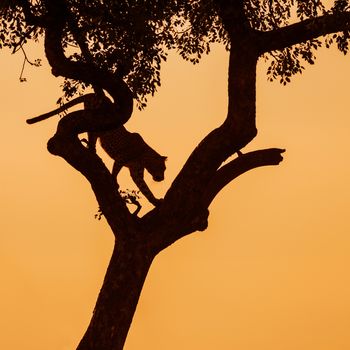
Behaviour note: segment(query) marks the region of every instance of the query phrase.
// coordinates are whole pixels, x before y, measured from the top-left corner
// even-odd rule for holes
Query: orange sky
[[[280,166],[257,169],[236,180],[220,194],[210,208],[209,229],[201,233],[196,233],[176,243],[157,257],[148,276],[126,345],[125,350],[257,350],[350,350],[350,253],[350,224],[349,219],[350,197],[350,157],[348,83],[350,76],[349,58],[333,50],[321,50],[315,66],[309,66],[303,75],[297,77],[286,87],[267,82],[263,65],[259,65],[257,108],[259,135],[249,148],[279,147],[286,148],[285,159]],[[105,222],[93,219],[98,208],[92,192],[84,178],[61,159],[46,152],[46,142],[54,132],[57,118],[28,127],[24,119],[52,110],[59,95],[59,80],[51,77],[46,64],[40,69],[26,68],[27,84],[17,82],[23,58],[2,53],[0,60],[2,75],[2,116],[4,132],[0,141],[1,151],[0,271],[2,278],[0,293],[0,349],[53,350],[74,350],[89,321],[111,252],[114,240]],[[191,151],[207,132],[221,123],[226,112],[227,53],[219,47],[197,67],[172,56],[164,67],[162,87],[145,112],[135,114],[127,126],[132,131],[139,131],[148,143],[161,153],[168,156],[166,180],[161,184],[149,184],[156,194],[162,196]],[[122,177],[124,187],[132,187],[125,171]],[[41,53],[33,49],[27,53],[34,59]]]

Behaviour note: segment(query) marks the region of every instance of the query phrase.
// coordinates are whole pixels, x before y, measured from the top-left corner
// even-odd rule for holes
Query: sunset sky
[[[259,63],[257,86],[257,122],[260,133],[246,150],[274,147],[287,148],[280,166],[257,169],[245,174],[225,188],[210,207],[209,228],[182,239],[157,256],[148,275],[124,350],[350,350],[350,182],[350,126],[349,103],[350,58],[333,49],[320,51],[315,65],[306,67],[304,74],[296,77],[286,87],[267,81],[265,62]],[[25,67],[26,84],[19,81],[23,57],[2,52],[0,57],[3,134],[0,140],[1,153],[0,270],[2,280],[0,290],[0,350],[74,350],[89,322],[113,246],[113,237],[105,221],[93,219],[98,207],[90,186],[83,177],[60,158],[49,155],[45,144],[55,131],[58,117],[29,127],[24,119],[55,109],[60,93],[60,80],[51,76],[45,60],[41,68]],[[163,196],[192,150],[208,132],[224,120],[227,104],[227,54],[222,47],[216,45],[197,67],[171,54],[162,71],[162,87],[144,112],[135,112],[126,128],[140,133],[148,143],[160,153],[168,156],[166,178],[161,184],[146,180],[158,196]],[[31,59],[43,57],[41,47],[29,47],[27,53]],[[135,188],[124,170],[120,180],[122,188]]]

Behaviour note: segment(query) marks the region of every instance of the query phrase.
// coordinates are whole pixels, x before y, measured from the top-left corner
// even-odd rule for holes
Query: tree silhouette
[[[182,1],[144,0],[103,2],[98,0],[87,1],[71,0],[10,0],[1,2],[0,35],[2,47],[8,47],[14,51],[24,50],[26,42],[44,37],[45,54],[55,76],[62,76],[66,79],[63,88],[64,96],[68,98],[91,87],[97,92],[106,91],[113,99],[113,110],[91,116],[87,111],[79,111],[62,137],[51,139],[48,151],[63,158],[89,181],[95,194],[101,210],[115,236],[115,246],[90,324],[77,349],[122,350],[146,276],[155,256],[177,240],[193,232],[206,230],[210,204],[219,192],[235,178],[257,167],[279,164],[282,160],[283,149],[266,149],[242,154],[240,150],[252,141],[257,133],[255,118],[256,62],[262,57],[271,62],[267,72],[270,80],[279,79],[282,84],[288,83],[293,75],[302,72],[304,63],[314,64],[316,50],[323,45],[327,47],[335,43],[341,52],[347,53],[349,40],[350,6],[346,0],[336,0],[330,9],[318,0],[202,0]],[[114,179],[100,158],[80,142],[77,135],[84,131],[99,131],[122,126],[132,115],[134,99],[140,109],[144,108],[149,94],[153,95],[160,84],[160,67],[170,49],[176,49],[184,59],[197,63],[203,54],[210,52],[210,43],[219,42],[226,46],[230,55],[228,71],[228,107],[225,121],[205,137],[193,151],[167,192],[162,203],[141,217],[131,214],[126,204],[125,195],[119,192]],[[237,152],[236,158],[229,160]]]

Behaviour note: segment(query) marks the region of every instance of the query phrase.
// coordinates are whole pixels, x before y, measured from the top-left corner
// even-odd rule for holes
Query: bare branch
[[[258,167],[272,165],[278,165],[284,158],[280,155],[286,150],[282,149],[272,148],[271,149],[259,150],[240,155],[236,158],[220,168],[219,168],[214,177],[207,187],[204,194],[204,202],[206,206],[209,206],[212,201],[223,188],[234,179],[248,171]]]
[[[33,66],[39,67],[41,64],[41,60],[39,59],[37,59],[33,62],[30,60],[29,59],[22,45],[21,44],[20,48],[22,52],[24,57],[22,66],[20,76],[19,78],[20,82],[25,82],[26,80],[27,79],[23,76],[26,63],[27,63]]]

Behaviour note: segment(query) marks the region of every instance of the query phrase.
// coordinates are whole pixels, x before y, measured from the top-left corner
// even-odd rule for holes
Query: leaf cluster
[[[141,200],[140,191],[138,190],[133,190],[127,189],[125,190],[119,190],[119,193],[126,204],[134,205],[138,206],[137,207],[136,211],[132,214],[136,215],[140,210],[142,206],[141,205],[139,201],[140,198]],[[94,216],[96,220],[101,220],[103,215],[102,209],[99,206],[97,212]]]
[[[138,102],[141,110],[146,104],[148,94],[153,95],[161,84],[160,71],[162,62],[166,61],[169,50],[174,49],[185,59],[197,64],[202,55],[210,52],[210,44],[227,38],[215,11],[211,0],[195,0],[191,1],[177,0],[166,1],[162,0],[129,0],[103,2],[99,1],[83,2],[75,0],[71,9],[74,15],[80,33],[86,38],[89,50],[95,64],[108,70],[118,73],[124,77]],[[80,45],[76,42],[76,36],[70,37],[68,32],[65,40],[71,45]],[[80,55],[75,52],[70,59],[86,60],[83,51]]]
[[[23,12],[17,4],[15,0],[11,1],[7,0],[2,3],[0,10],[0,49],[5,48],[9,48],[14,53],[18,51],[24,45],[30,40],[37,40],[42,31],[40,28],[29,25],[26,23]],[[37,12],[40,12],[38,4],[33,6]]]
[[[217,1],[210,0],[66,0],[70,15],[67,21],[62,40],[62,44],[68,57],[73,61],[89,62],[99,67],[122,76],[134,94],[140,109],[146,106],[148,94],[154,95],[161,83],[160,73],[161,65],[167,58],[169,50],[176,50],[182,58],[193,63],[198,63],[202,56],[209,53],[212,43],[223,43],[228,49],[231,43],[217,10]],[[332,8],[326,9],[324,2],[320,0],[243,0],[245,14],[252,29],[259,31],[270,31],[287,26],[297,21],[301,21],[323,15],[350,10],[349,0],[335,0]],[[270,64],[267,72],[269,81],[277,79],[283,84],[288,83],[293,75],[301,73],[306,63],[314,64],[316,50],[323,44],[328,47],[335,42],[340,51],[347,53],[349,45],[349,31],[347,26],[342,33],[326,37],[324,41],[318,40],[302,43],[286,49],[265,54],[265,58]],[[44,32],[44,28],[38,25],[28,24],[24,11],[23,3],[28,5],[33,16],[40,17],[46,16],[45,0],[7,0],[2,2],[0,9],[0,48],[9,47],[14,53],[30,40],[37,40]],[[68,97],[87,88],[83,81],[72,81],[68,79],[63,85],[64,94]]]
[[[229,44],[229,39],[227,33],[224,28],[221,20],[217,13],[215,5],[212,0],[196,0],[185,3],[181,12],[174,17],[172,30],[175,31],[176,37],[176,43],[175,47],[182,58],[194,64],[198,63],[202,56],[210,52],[210,47],[212,43],[223,43],[227,48]]]
[[[261,31],[269,31],[284,27],[296,22],[314,18],[319,16],[347,11],[349,11],[350,7],[348,0],[336,0],[331,8],[327,9],[324,1],[316,0],[251,0],[245,2],[246,6],[246,12],[252,28]],[[327,49],[335,42],[339,50],[345,54],[347,53],[349,46],[349,24],[344,24],[344,30],[341,32],[305,42],[277,51],[269,52],[264,55],[265,60],[269,62],[269,66],[267,70],[267,76],[270,81],[277,80],[284,85],[291,81],[292,76],[301,73],[305,68],[305,64],[314,64],[315,62],[317,49],[324,45]]]
[[[209,52],[211,43],[221,41],[228,42],[226,34],[215,11],[212,0],[115,0],[111,1],[101,0],[84,1],[80,0],[66,0],[70,13],[62,40],[62,44],[69,59],[73,61],[89,62],[108,71],[121,75],[125,80],[142,108],[146,105],[148,93],[153,95],[161,84],[160,73],[161,63],[166,60],[169,50],[174,49],[185,59],[197,64],[202,55]],[[46,13],[45,1],[14,0],[3,5],[0,15],[0,38],[4,46],[11,48],[14,52],[25,44],[30,39],[36,39],[44,33],[44,28],[27,23],[23,3],[27,3],[33,16],[44,17]],[[68,78],[63,86],[66,97],[70,96],[86,87],[82,81],[71,82]]]
[[[258,30],[267,31],[280,28],[298,20],[303,20],[316,17],[325,13],[326,11],[325,6],[321,0],[249,0],[245,2],[245,9],[247,16],[252,28]]]
[[[316,59],[315,52],[318,48],[322,46],[322,41],[315,39],[310,41],[293,46],[294,47],[287,48],[281,51],[276,51],[268,53],[265,57],[266,60],[269,60],[270,64],[267,70],[268,81],[273,81],[278,79],[281,84],[285,85],[291,81],[291,77],[296,74],[301,73],[305,68],[303,63],[314,64]]]

